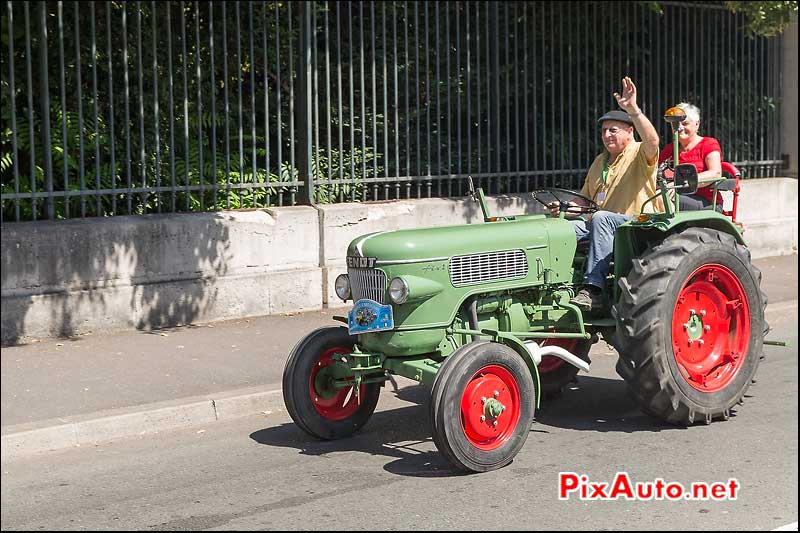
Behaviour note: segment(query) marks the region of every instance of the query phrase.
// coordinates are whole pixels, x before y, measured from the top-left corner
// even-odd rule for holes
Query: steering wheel
[[[553,187],[540,189],[531,192],[531,196],[542,205],[549,210],[549,205],[553,201],[546,201],[540,196],[552,196],[559,204],[559,211],[580,215],[593,213],[601,209],[599,205],[588,197],[570,190]],[[564,194],[572,197],[576,197],[585,201],[589,205],[570,205],[568,200],[563,199]]]

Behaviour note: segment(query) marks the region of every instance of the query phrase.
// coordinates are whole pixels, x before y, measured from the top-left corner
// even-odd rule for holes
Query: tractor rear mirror
[[[685,163],[677,165],[674,174],[674,188],[677,193],[692,194],[696,192],[698,185],[698,177],[697,168],[692,164]]]

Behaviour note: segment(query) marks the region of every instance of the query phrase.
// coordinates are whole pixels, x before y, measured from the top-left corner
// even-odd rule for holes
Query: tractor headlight
[[[400,304],[404,303],[408,300],[409,292],[409,288],[407,283],[402,277],[394,277],[389,284],[389,298],[396,304]]]
[[[341,274],[336,278],[335,283],[335,290],[337,295],[341,300],[346,301],[351,298],[351,290],[350,286],[349,277],[347,274]]]

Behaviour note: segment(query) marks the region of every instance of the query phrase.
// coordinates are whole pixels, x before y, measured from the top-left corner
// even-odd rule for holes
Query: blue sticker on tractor
[[[365,299],[357,301],[348,316],[348,329],[350,334],[358,334],[362,333],[389,330],[393,328],[393,315],[391,306],[380,304],[372,300]]]

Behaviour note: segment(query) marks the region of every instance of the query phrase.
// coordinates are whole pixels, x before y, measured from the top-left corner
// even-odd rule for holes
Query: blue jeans
[[[589,239],[589,251],[584,278],[584,283],[602,289],[604,285],[604,281],[608,273],[613,255],[614,236],[616,229],[632,217],[606,211],[598,211],[593,214],[589,223],[582,220],[572,220],[578,242]]]

